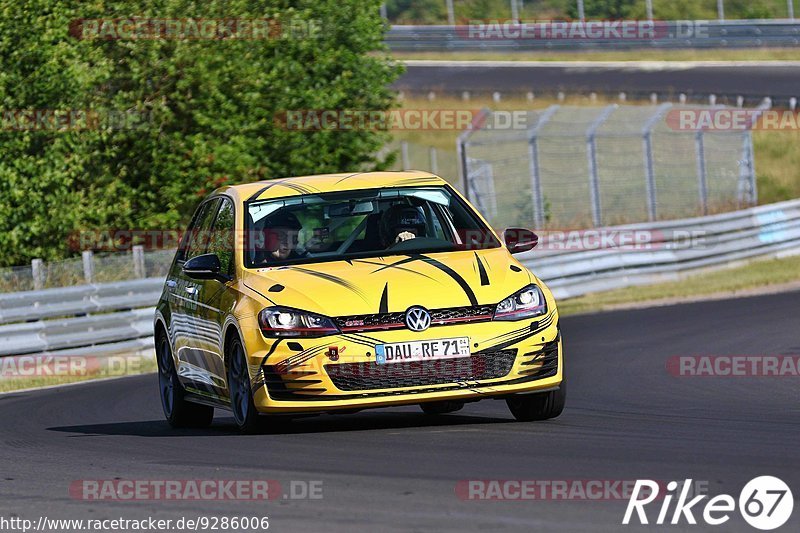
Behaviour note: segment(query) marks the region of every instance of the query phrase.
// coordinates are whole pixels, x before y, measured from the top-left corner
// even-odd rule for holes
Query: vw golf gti
[[[539,239],[526,229],[505,229],[503,242],[467,200],[441,178],[424,172],[374,172],[297,177],[220,188],[201,203],[182,239],[157,306],[154,323],[161,399],[166,418],[174,427],[197,427],[211,424],[215,408],[230,409],[241,431],[255,431],[274,415],[301,415],[355,411],[367,408],[419,404],[426,414],[455,412],[466,403],[484,399],[505,400],[516,420],[527,421],[555,418],[563,411],[566,393],[560,325],[557,307],[550,290],[512,255],[532,250]]]

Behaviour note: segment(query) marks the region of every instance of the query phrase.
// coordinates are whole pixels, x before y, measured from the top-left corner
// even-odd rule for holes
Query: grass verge
[[[754,293],[771,287],[775,288],[797,282],[800,289],[800,255],[787,258],[760,260],[741,266],[697,274],[680,281],[628,288],[592,294],[559,302],[559,310],[562,316],[616,309],[633,306],[637,304],[658,305],[695,301],[712,298]]]

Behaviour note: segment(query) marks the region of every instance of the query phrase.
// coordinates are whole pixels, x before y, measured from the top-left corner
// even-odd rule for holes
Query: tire
[[[169,338],[162,333],[157,336],[156,347],[160,395],[164,415],[171,427],[176,428],[206,428],[212,423],[214,414],[214,407],[192,403],[185,399],[186,393],[179,381],[173,358]]]
[[[563,380],[558,390],[536,394],[509,397],[506,401],[511,412],[517,421],[525,422],[552,419],[560,416],[564,409],[566,397],[566,381]]]
[[[229,363],[227,373],[231,407],[236,425],[241,432],[248,434],[256,433],[263,429],[264,424],[254,404],[249,371],[245,352],[241,340],[237,337],[232,342],[228,350]]]
[[[455,412],[461,410],[464,406],[464,402],[454,401],[439,401],[433,402],[419,404],[423,412],[428,415],[440,415]]]

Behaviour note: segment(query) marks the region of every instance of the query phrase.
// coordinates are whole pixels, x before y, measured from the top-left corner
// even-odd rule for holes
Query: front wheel
[[[256,433],[261,427],[261,419],[254,405],[250,376],[245,352],[241,341],[237,338],[232,343],[229,349],[228,384],[231,406],[237,427],[244,433]]]
[[[191,403],[185,399],[185,392],[179,381],[173,358],[169,340],[166,335],[162,333],[157,337],[156,348],[160,394],[163,411],[168,422],[173,428],[206,428],[213,422],[214,409],[209,406]]]
[[[509,409],[517,421],[538,421],[550,419],[560,416],[564,409],[566,397],[566,381],[563,380],[558,390],[542,393],[510,397],[506,399]]]

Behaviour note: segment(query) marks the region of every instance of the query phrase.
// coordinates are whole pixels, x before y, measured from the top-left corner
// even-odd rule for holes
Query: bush
[[[71,254],[68,236],[75,230],[98,228],[156,229],[182,227],[199,199],[220,185],[312,173],[383,168],[392,161],[378,161],[374,155],[388,138],[380,132],[300,132],[283,130],[274,120],[282,111],[296,109],[338,109],[383,110],[393,106],[393,95],[388,87],[401,70],[385,56],[382,40],[385,27],[379,16],[379,0],[327,0],[281,1],[213,0],[200,3],[177,0],[121,1],[102,11],[98,2],[75,8],[68,0],[0,0],[0,97],[4,111],[4,127],[0,134],[0,245],[4,251],[0,264],[22,264],[34,257],[54,259]],[[127,18],[280,18],[284,26],[296,28],[292,35],[274,39],[238,40],[84,40],[69,36],[82,30],[76,19]],[[13,110],[34,109],[113,111],[144,120],[132,129],[116,129],[105,124],[80,131],[43,131],[15,130]]]

